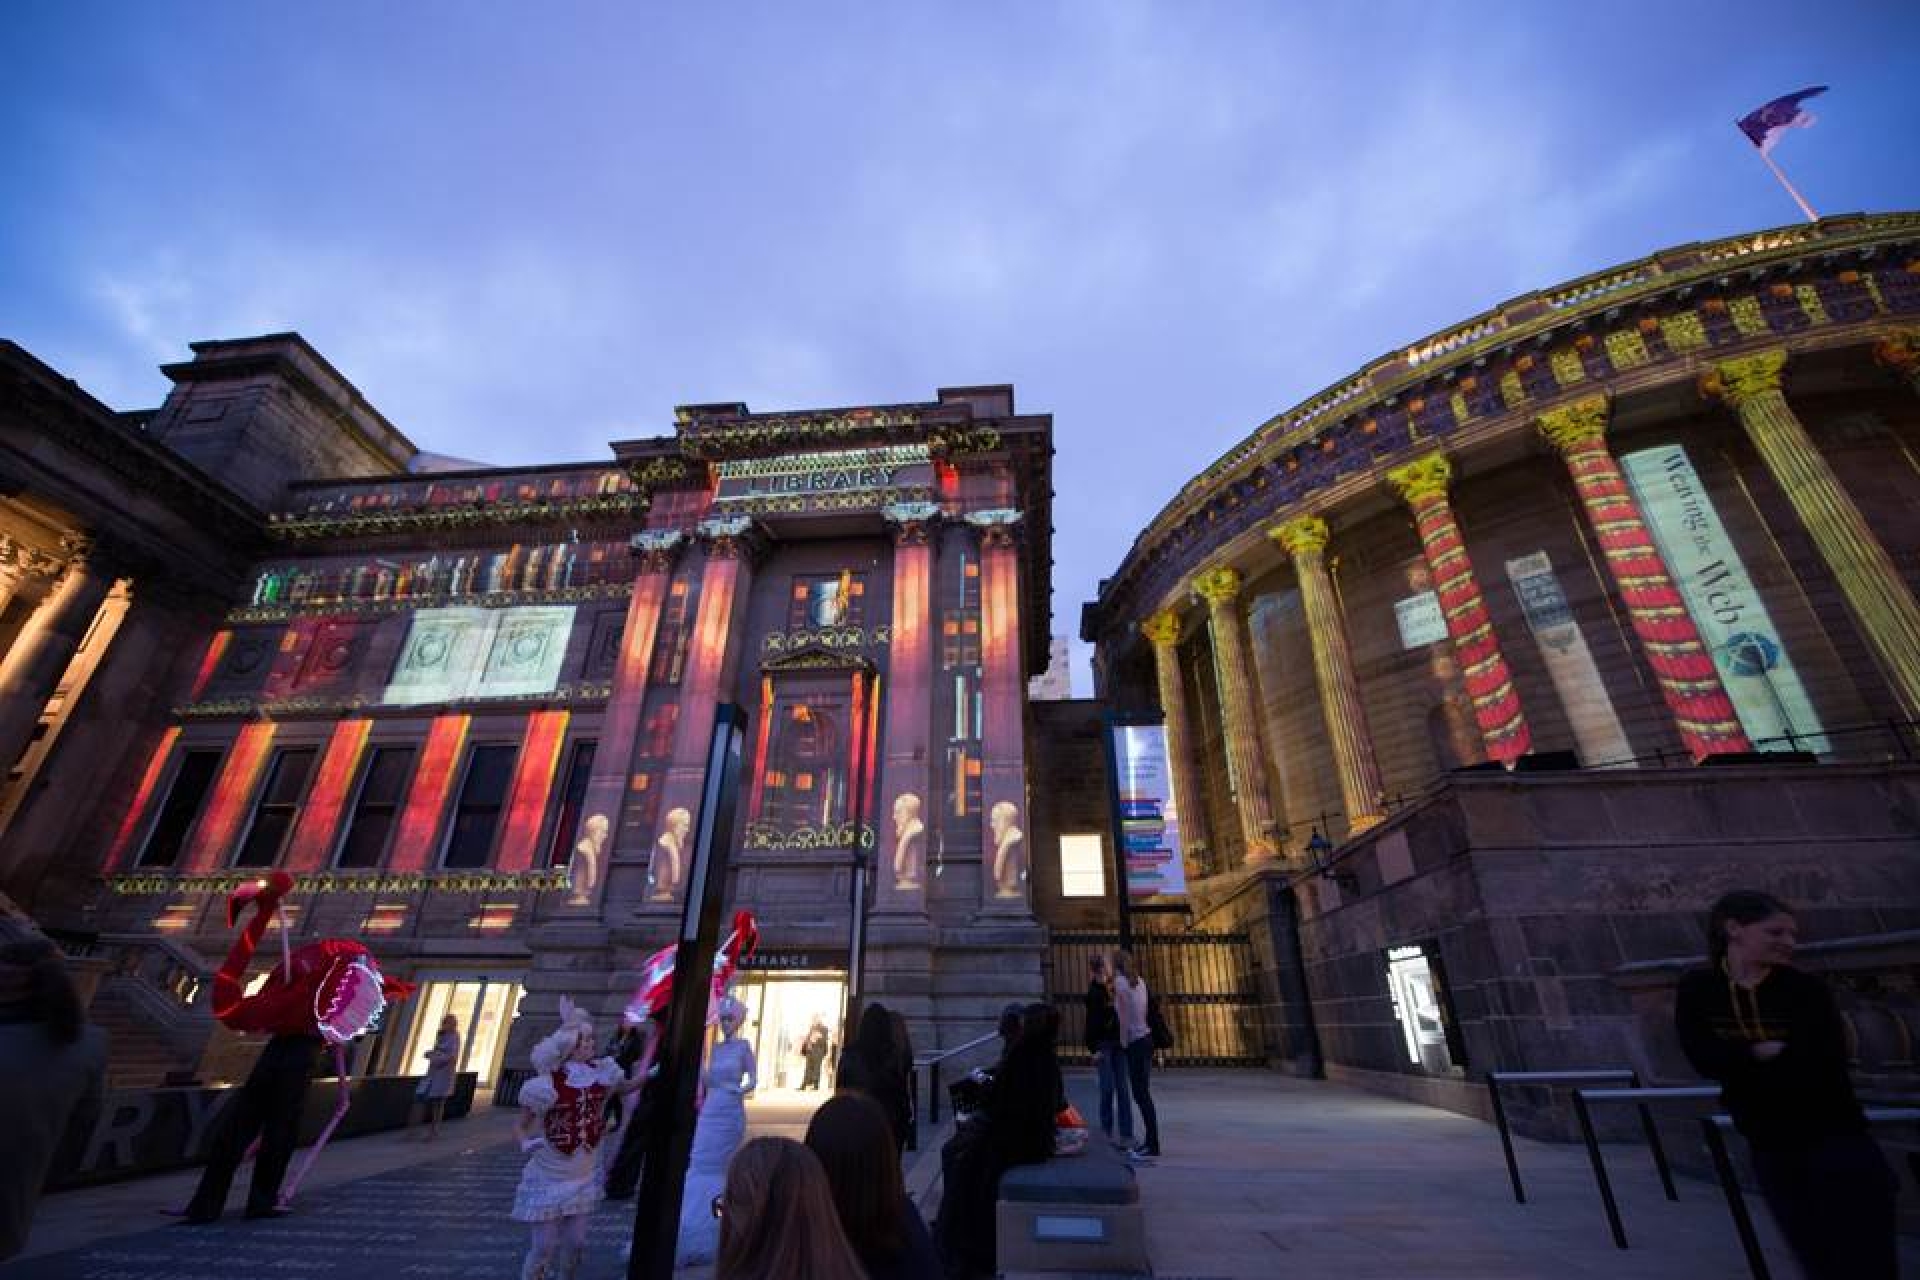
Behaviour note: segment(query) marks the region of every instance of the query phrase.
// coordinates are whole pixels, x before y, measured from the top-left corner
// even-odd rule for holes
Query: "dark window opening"
[[[519,748],[514,744],[480,744],[471,749],[442,864],[448,868],[478,868],[488,866]]]
[[[314,747],[282,749],[276,753],[255,808],[253,818],[234,865],[245,867],[272,866],[279,858],[297,817],[317,755]]]
[[[574,836],[579,825],[596,749],[595,741],[585,740],[574,744],[559,798],[559,809],[552,833],[548,861],[549,866],[565,866],[571,858]]]
[[[192,750],[185,753],[177,769],[166,799],[155,822],[138,863],[142,867],[170,867],[175,863],[212,787],[223,755],[221,750]]]
[[[363,771],[353,810],[338,853],[337,865],[343,868],[366,868],[380,865],[395,826],[407,786],[413,771],[415,748],[408,746],[376,747]]]

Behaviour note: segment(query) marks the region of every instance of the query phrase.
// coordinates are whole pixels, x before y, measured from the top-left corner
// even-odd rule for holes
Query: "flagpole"
[[[1809,222],[1818,222],[1818,216],[1815,211],[1801,194],[1793,185],[1765,148],[1756,148],[1764,162],[1802,211]]]

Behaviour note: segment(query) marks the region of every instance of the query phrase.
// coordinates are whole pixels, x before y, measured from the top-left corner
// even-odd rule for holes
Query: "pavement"
[[[1496,1135],[1480,1121],[1343,1087],[1253,1071],[1182,1071],[1155,1077],[1165,1155],[1139,1172],[1152,1262],[1160,1280],[1224,1280],[1335,1276],[1342,1280],[1585,1280],[1596,1277],[1689,1280],[1744,1280],[1748,1273],[1717,1186],[1682,1176],[1679,1203],[1665,1201],[1643,1150],[1625,1144],[1607,1151],[1632,1249],[1617,1251],[1609,1239],[1584,1152],[1579,1146],[1518,1141],[1530,1203],[1513,1202]],[[0,1268],[0,1280],[368,1280],[387,1277],[512,1280],[527,1243],[525,1228],[506,1217],[522,1161],[510,1140],[511,1112],[482,1108],[429,1145],[378,1134],[329,1147],[286,1220],[247,1223],[232,1212],[218,1224],[197,1229],[167,1224],[158,1210],[185,1202],[197,1175],[191,1171],[45,1197],[26,1254]],[[631,1203],[603,1205],[592,1221],[584,1280],[611,1280],[625,1274],[618,1252],[633,1223]],[[750,1130],[800,1136],[816,1096],[759,1100],[750,1113]],[[909,1185],[930,1208],[937,1198],[937,1135],[931,1135],[907,1173]],[[1758,1202],[1752,1205],[1779,1280],[1796,1275]],[[1902,1274],[1920,1278],[1920,1242],[1913,1243]],[[1085,1097],[1092,1080],[1069,1073],[1075,1097]]]

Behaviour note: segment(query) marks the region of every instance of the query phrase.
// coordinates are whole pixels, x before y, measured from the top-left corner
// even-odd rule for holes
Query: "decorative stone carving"
[[[631,536],[630,547],[642,573],[664,572],[670,569],[686,538],[679,530],[644,530]]]
[[[751,563],[758,560],[767,548],[769,540],[759,525],[750,515],[709,517],[696,525],[696,535],[704,545],[710,557],[740,559]]]
[[[899,502],[883,507],[881,513],[891,528],[897,545],[918,545],[927,542],[932,526],[941,516],[941,507],[935,502]]]

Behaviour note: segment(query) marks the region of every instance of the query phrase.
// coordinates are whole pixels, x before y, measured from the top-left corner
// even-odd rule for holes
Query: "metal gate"
[[[1131,951],[1151,993],[1155,994],[1174,1035],[1175,1046],[1160,1057],[1165,1065],[1216,1066],[1264,1066],[1259,1001],[1254,979],[1252,947],[1245,933],[1135,931]],[[1055,931],[1050,938],[1048,984],[1052,1001],[1061,1012],[1060,1057],[1067,1062],[1089,1061],[1084,1045],[1084,1004],[1090,956],[1119,949],[1118,932]]]

